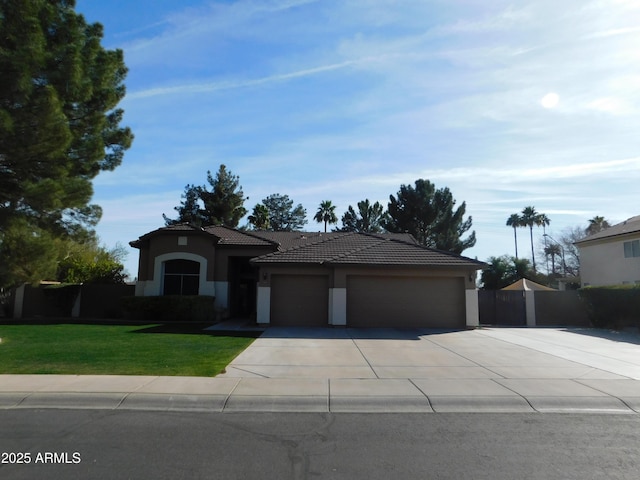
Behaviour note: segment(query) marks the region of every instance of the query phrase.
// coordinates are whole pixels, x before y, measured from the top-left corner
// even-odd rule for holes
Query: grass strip
[[[252,338],[234,337],[187,333],[158,333],[157,325],[97,325],[75,324],[35,325],[0,325],[0,374],[97,374],[181,376],[214,376],[222,372],[225,367],[252,342]]]

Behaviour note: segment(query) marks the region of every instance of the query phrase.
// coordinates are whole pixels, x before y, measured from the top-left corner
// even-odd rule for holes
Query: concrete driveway
[[[430,407],[437,411],[454,411],[477,410],[479,404],[484,411],[494,408],[498,411],[565,411],[574,409],[600,411],[640,411],[640,336],[587,329],[513,329],[489,328],[460,331],[372,329],[332,329],[270,328],[228,366],[226,373],[218,377],[243,379],[233,395],[246,400],[259,395],[287,396],[326,395],[330,398],[332,411],[348,410],[349,405],[357,405],[360,410],[370,399],[387,400],[395,405],[416,406],[428,398]]]

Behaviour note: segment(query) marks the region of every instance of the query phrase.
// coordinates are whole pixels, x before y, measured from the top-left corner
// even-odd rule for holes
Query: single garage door
[[[466,324],[464,279],[459,277],[414,277],[348,276],[347,281],[347,325],[355,327],[447,328],[463,328]]]
[[[271,275],[271,325],[278,326],[328,326],[328,289],[329,281],[328,276],[316,275]]]

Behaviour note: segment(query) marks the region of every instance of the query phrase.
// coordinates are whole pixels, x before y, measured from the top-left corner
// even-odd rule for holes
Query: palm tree
[[[269,211],[265,205],[261,204],[257,204],[254,208],[252,214],[248,218],[249,223],[252,224],[255,230],[267,230],[270,228]]]
[[[515,258],[518,259],[518,252],[517,237],[516,228],[523,226],[521,217],[517,214],[512,214],[507,220],[506,225],[513,227],[514,232],[515,252]]]
[[[523,226],[528,226],[530,229],[531,253],[532,253],[532,264],[534,272],[536,271],[535,255],[534,251],[533,236],[532,230],[534,225],[539,225],[539,214],[532,205],[524,208],[522,212],[521,221]]]
[[[337,217],[335,213],[335,207],[330,200],[322,201],[313,219],[319,223],[324,222],[324,231],[327,232],[327,224],[334,224],[338,221]]]
[[[610,227],[609,223],[604,217],[600,216],[596,216],[589,220],[589,224],[585,231],[586,235],[592,235]]]
[[[555,257],[557,256],[561,256],[562,254],[561,247],[558,243],[553,243],[546,247],[545,248],[545,253],[547,256],[551,256],[552,264],[552,275],[555,275]]]
[[[542,213],[537,215],[536,222],[536,226],[543,226],[543,234],[545,249],[547,248],[547,243],[546,226],[550,225],[550,220],[546,214]],[[549,270],[548,258],[548,254],[545,253],[546,265],[547,274]]]

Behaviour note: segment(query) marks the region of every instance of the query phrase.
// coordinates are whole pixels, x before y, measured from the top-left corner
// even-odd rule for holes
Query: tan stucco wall
[[[430,277],[463,277],[465,289],[476,289],[476,271],[472,270],[430,267],[337,267],[334,274],[334,287],[339,288],[347,288],[347,277],[357,275],[385,276]]]
[[[182,252],[195,254],[203,257],[207,259],[207,267],[206,280],[211,282],[214,278],[215,256],[215,247],[211,237],[202,235],[187,235],[174,233],[154,236],[148,240],[148,245],[140,249],[139,272],[139,281],[154,280],[154,261],[156,257],[165,254]],[[187,245],[179,245],[178,241],[179,237],[187,237]]]
[[[260,268],[259,281],[258,285],[264,287],[270,287],[271,275],[323,275],[329,277],[329,288],[333,288],[333,273],[332,269],[324,267],[320,265],[300,266],[266,266],[262,265]]]
[[[580,269],[582,286],[601,286],[640,282],[640,257],[633,257],[625,258],[624,253],[624,242],[640,239],[640,234],[606,240],[596,244],[586,244],[578,245],[580,256]]]

